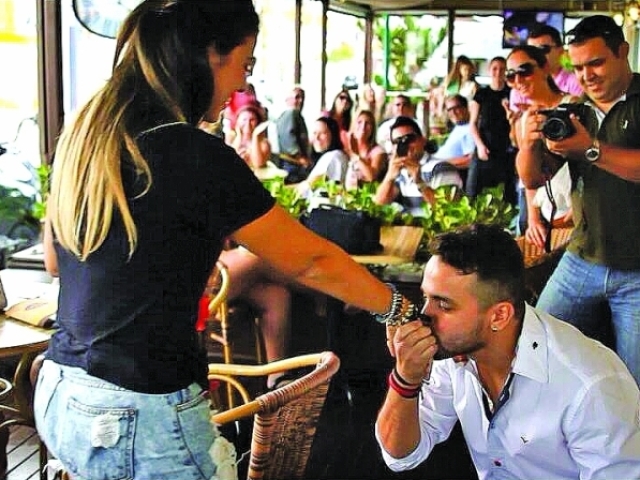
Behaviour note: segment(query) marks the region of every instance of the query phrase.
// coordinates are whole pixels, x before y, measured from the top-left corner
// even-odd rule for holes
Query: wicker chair
[[[212,415],[212,421],[220,425],[250,416],[254,417],[248,473],[248,479],[286,479],[291,480],[304,478],[306,465],[308,460],[317,425],[326,397],[330,380],[338,370],[340,362],[337,356],[331,352],[304,355],[262,365],[209,364],[209,378],[223,381],[236,380],[234,376],[262,376],[277,372],[315,365],[314,370],[288,384],[259,396],[254,400],[229,410]]]

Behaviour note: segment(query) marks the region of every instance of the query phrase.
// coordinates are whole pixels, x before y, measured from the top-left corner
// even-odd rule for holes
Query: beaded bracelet
[[[411,388],[403,387],[397,380],[392,371],[388,377],[388,384],[389,388],[395,391],[399,395],[404,398],[410,399],[418,397],[421,389],[420,386],[415,388]]]
[[[416,306],[400,293],[393,284],[387,284],[392,291],[392,298],[390,306],[387,312],[383,314],[376,314],[375,317],[378,322],[385,323],[390,326],[396,326],[404,324],[419,318],[419,312]]]
[[[403,301],[403,297],[402,295],[393,284],[385,284],[391,288],[392,294],[391,302],[388,310],[383,314],[375,314],[376,320],[381,323],[388,323],[394,319],[400,312],[402,307]]]

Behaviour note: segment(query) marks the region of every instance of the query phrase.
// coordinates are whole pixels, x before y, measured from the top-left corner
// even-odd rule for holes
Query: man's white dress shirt
[[[640,479],[640,394],[638,387],[625,366],[615,353],[598,342],[585,336],[572,326],[528,306],[513,366],[513,378],[508,389],[508,398],[489,421],[483,403],[483,392],[474,361],[455,363],[452,359],[435,362],[429,384],[423,387],[420,407],[421,439],[416,449],[405,458],[395,459],[382,449],[383,459],[392,470],[397,471],[414,468],[427,458],[434,445],[447,439],[458,418],[480,480],[491,479],[595,480]]]

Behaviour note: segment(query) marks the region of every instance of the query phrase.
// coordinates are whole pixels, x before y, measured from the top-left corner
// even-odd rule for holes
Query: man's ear
[[[618,53],[616,56],[619,58],[627,58],[630,50],[630,46],[628,42],[624,41],[626,42],[622,42],[618,48]]]
[[[503,330],[505,328],[509,325],[511,321],[515,321],[515,309],[512,303],[507,301],[503,301],[497,303],[491,307],[490,318],[491,318],[490,323],[492,330],[497,331]]]

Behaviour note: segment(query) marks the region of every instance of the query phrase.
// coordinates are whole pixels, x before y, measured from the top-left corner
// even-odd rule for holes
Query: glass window
[[[88,101],[95,92],[102,87],[111,74],[112,63],[116,44],[115,39],[102,37],[88,30],[80,24],[75,15],[70,1],[63,2],[62,19],[63,84],[65,119],[69,119],[74,111]]]
[[[322,3],[314,0],[304,0],[302,6],[301,43],[301,78],[300,83],[305,91],[305,104],[303,113],[308,125],[312,125],[314,121],[319,115],[323,107],[321,99],[322,32]],[[282,23],[280,28],[295,32],[295,21],[287,24]],[[287,60],[292,63],[296,60],[293,55]]]
[[[0,3],[0,56],[3,66],[3,73],[0,77],[0,143],[15,153],[15,148],[27,154],[34,165],[39,165],[39,136],[36,121],[38,110],[38,69],[36,32],[36,3],[22,0],[5,0]],[[1,157],[0,161],[6,166],[8,157]]]
[[[253,74],[249,80],[255,88],[257,97],[268,109],[270,118],[277,117],[284,107],[284,96],[289,93],[294,84],[295,56],[295,0],[254,0],[254,4],[260,18],[260,29],[255,50],[257,61]]]
[[[364,81],[364,69],[365,39],[364,20],[355,16],[328,11],[327,60],[326,82],[327,86],[327,109],[331,107],[334,98],[343,87],[352,90],[351,95],[354,101],[356,101]]]

